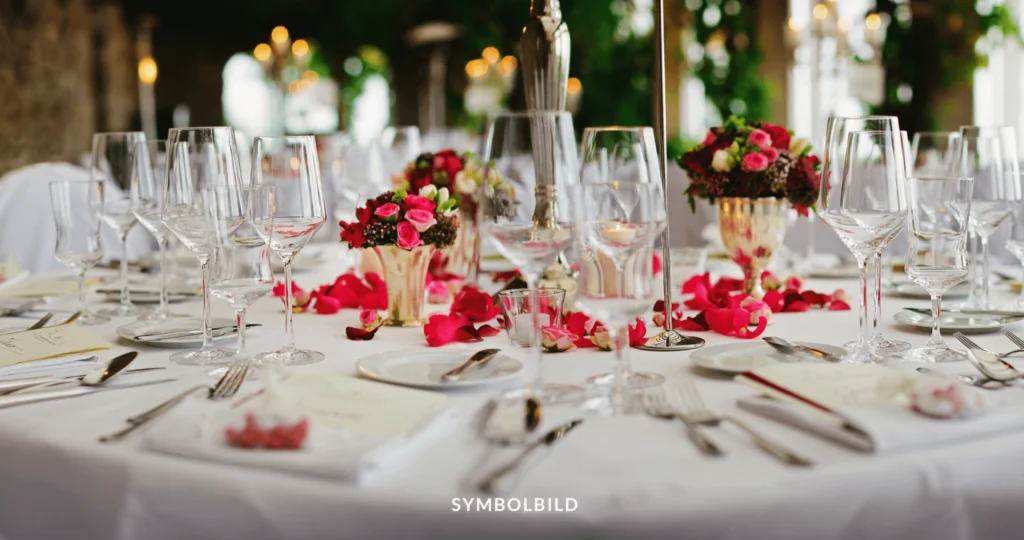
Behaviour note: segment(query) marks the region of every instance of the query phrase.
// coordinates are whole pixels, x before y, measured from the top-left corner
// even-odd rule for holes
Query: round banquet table
[[[0,539],[61,538],[148,539],[211,538],[436,539],[525,538],[604,539],[693,538],[785,540],[928,538],[932,540],[1021,538],[1024,516],[1024,433],[1011,433],[939,447],[877,455],[861,453],[736,408],[736,399],[753,393],[749,388],[690,366],[689,353],[631,352],[634,368],[662,373],[671,380],[691,376],[710,407],[741,417],[814,460],[814,468],[788,468],[757,450],[743,434],[719,427],[713,434],[728,452],[721,458],[704,458],[687,439],[681,425],[640,415],[594,419],[589,437],[570,435],[556,445],[507,497],[575,499],[575,512],[467,511],[452,499],[482,496],[463,486],[463,480],[488,450],[471,420],[495,389],[450,393],[450,401],[463,413],[459,426],[405,462],[394,464],[370,483],[351,483],[185,459],[139,450],[136,438],[117,444],[99,444],[96,437],[122,427],[127,416],[138,413],[191,385],[211,382],[204,369],[170,364],[168,349],[143,348],[135,367],[162,366],[178,381],[0,410]],[[327,353],[326,362],[293,369],[297,372],[355,374],[356,359],[380,351],[425,347],[422,329],[382,328],[373,341],[348,341],[344,329],[359,322],[356,309],[333,315],[301,314],[295,316],[297,344]],[[798,340],[839,344],[856,337],[856,309],[843,312],[815,311],[775,315],[766,334]],[[614,354],[590,349],[543,357],[548,381],[581,384],[588,376],[612,368]],[[250,321],[264,324],[248,338],[250,352],[276,349],[284,340],[281,301],[269,296],[250,310]],[[897,328],[891,315],[903,305],[927,306],[927,301],[884,298],[884,333],[922,345],[928,334]],[[343,270],[339,263],[326,263],[316,270],[294,276],[306,289],[331,281]],[[530,365],[528,350],[510,348],[504,333],[479,344],[452,344],[453,348],[501,347]],[[819,291],[856,290],[854,280],[810,280],[807,286]],[[127,351],[125,343],[116,341],[115,328],[128,319],[93,328],[97,335],[116,344],[112,353]],[[997,334],[977,336],[979,343],[1003,350],[1009,344]],[[709,346],[740,341],[705,332]],[[174,306],[198,314],[198,301]],[[971,366],[956,363],[942,368],[967,373]],[[228,306],[216,303],[214,311],[228,315]],[[241,392],[255,391],[258,383],[246,383]],[[66,309],[74,305],[70,299],[57,303]]]

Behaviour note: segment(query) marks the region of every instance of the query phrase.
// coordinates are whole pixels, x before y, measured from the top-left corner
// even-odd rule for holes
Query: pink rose
[[[774,147],[770,147],[762,150],[761,154],[770,162],[774,161],[778,158],[779,152]]]
[[[769,163],[766,157],[759,153],[749,153],[742,160],[742,169],[749,172],[760,172],[765,170]]]
[[[702,146],[706,146],[710,145],[715,142],[717,138],[713,130],[709,130],[705,138],[701,144]]]
[[[567,329],[556,326],[546,326],[541,329],[542,335],[542,347],[548,352],[565,352],[576,348],[574,343],[575,335]]]
[[[763,149],[771,148],[771,137],[767,132],[761,129],[754,129],[748,136],[747,141],[751,144]]]
[[[435,304],[443,304],[448,302],[451,298],[451,291],[444,281],[433,281],[426,286],[426,290],[428,297],[428,302]]]
[[[431,227],[436,224],[436,220],[432,212],[420,209],[414,209],[406,211],[405,219],[414,226],[417,231],[421,233],[426,231]]]
[[[397,243],[400,248],[408,250],[411,250],[417,247],[423,243],[419,233],[412,224],[407,221],[403,221],[397,225]]]
[[[360,322],[364,328],[366,328],[375,325],[380,319],[380,317],[376,310],[369,309],[365,309],[360,312]]]
[[[605,351],[610,351],[613,349],[614,345],[613,341],[608,331],[603,331],[591,335],[590,340],[596,347]]]
[[[389,202],[377,208],[374,212],[376,216],[382,219],[392,221],[397,218],[400,208],[397,204]]]
[[[433,213],[436,207],[435,203],[425,197],[417,195],[409,194],[403,201],[403,209],[407,211],[418,209]]]
[[[750,325],[758,325],[761,318],[765,318],[766,321],[770,320],[772,312],[768,305],[764,301],[748,296],[740,303],[740,308],[750,313]]]

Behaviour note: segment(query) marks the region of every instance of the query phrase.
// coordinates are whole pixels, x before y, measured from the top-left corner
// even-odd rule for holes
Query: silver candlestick
[[[655,135],[657,142],[662,179],[665,194],[666,214],[668,216],[668,183],[666,134],[667,130],[665,84],[666,61],[665,56],[664,11],[664,0],[655,0],[656,57],[658,62],[658,83],[654,86],[656,93]],[[664,331],[652,338],[640,349],[654,351],[677,351],[698,348],[704,345],[705,341],[698,337],[684,335],[673,329],[672,305],[671,252],[669,228],[666,224],[662,237],[663,249],[662,257],[664,262],[663,267],[665,313]]]

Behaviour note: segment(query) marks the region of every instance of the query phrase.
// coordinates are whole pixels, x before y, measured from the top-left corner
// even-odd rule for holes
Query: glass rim
[[[653,128],[650,126],[634,126],[612,125],[607,126],[593,126],[584,128],[583,133],[592,132],[599,132],[603,131],[612,132],[637,132],[641,133],[649,131],[653,134]]]
[[[253,138],[254,143],[257,141],[288,141],[293,140],[296,142],[316,141],[314,135],[309,135],[293,135],[271,136],[258,136]]]
[[[527,118],[551,116],[558,118],[567,118],[571,119],[572,115],[568,111],[552,109],[548,110],[516,111],[504,111],[491,116],[491,121],[493,122],[501,118]]]
[[[222,125],[216,126],[193,126],[177,128],[170,128],[167,133],[174,132],[193,131],[214,130],[218,129],[222,130],[226,129],[234,131],[234,127],[230,126]]]
[[[109,131],[105,132],[94,132],[93,135],[94,138],[98,136],[111,136],[142,135],[145,137],[146,133],[143,131]]]
[[[103,185],[104,181],[99,179],[88,178],[90,179],[67,179],[49,180],[47,185],[72,184],[80,183],[83,184],[96,184]]]
[[[517,288],[513,289],[506,289],[498,292],[498,297],[517,297],[531,294],[530,293],[530,289],[526,288]],[[545,289],[537,289],[538,296],[552,296],[560,294],[565,294],[567,290],[560,288],[551,289],[547,288]]]

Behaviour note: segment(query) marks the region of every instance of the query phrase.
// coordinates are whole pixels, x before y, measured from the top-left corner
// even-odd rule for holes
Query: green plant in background
[[[885,101],[873,109],[873,113],[899,116],[901,126],[909,132],[939,129],[936,112],[939,93],[958,87],[970,87],[975,69],[987,65],[987,53],[1008,38],[1020,40],[1020,31],[1008,6],[965,0],[878,0],[878,12],[890,16],[890,21],[882,51],[882,61],[885,68]]]

